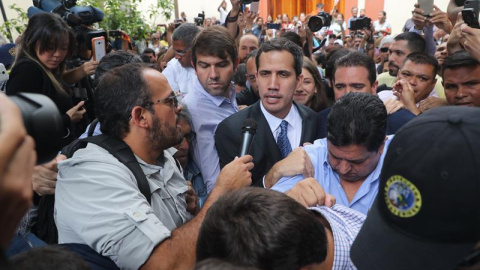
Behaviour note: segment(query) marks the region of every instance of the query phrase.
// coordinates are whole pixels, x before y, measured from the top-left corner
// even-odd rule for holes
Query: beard
[[[181,130],[177,126],[171,127],[167,126],[165,123],[161,123],[159,117],[154,117],[153,120],[152,127],[149,132],[148,139],[150,146],[154,149],[158,151],[162,151],[177,145],[182,142],[183,136]]]
[[[392,76],[396,77],[398,74],[400,67],[398,66],[394,63],[390,61],[389,64],[389,75]]]

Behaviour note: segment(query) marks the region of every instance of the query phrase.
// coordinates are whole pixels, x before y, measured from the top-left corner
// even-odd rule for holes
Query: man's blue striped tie
[[[292,150],[290,143],[287,136],[287,132],[288,122],[284,120],[283,119],[280,126],[281,130],[277,138],[277,145],[280,151],[283,160]]]

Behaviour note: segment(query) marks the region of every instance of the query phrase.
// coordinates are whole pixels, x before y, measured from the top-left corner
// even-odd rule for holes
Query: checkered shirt
[[[325,217],[331,226],[334,240],[334,261],[332,270],[356,269],[350,258],[350,248],[361,227],[366,219],[365,215],[357,211],[342,205],[337,204],[330,208],[323,206],[312,207],[309,209],[319,212],[324,217]]]

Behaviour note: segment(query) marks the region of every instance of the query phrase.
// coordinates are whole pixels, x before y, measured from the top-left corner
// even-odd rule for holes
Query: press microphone
[[[256,132],[257,126],[257,124],[255,120],[251,118],[248,118],[244,121],[242,129],[243,137],[240,154],[239,157],[243,156],[247,154],[251,144],[252,139]]]

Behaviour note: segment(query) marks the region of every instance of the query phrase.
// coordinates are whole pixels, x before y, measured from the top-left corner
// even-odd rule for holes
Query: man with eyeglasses
[[[169,84],[175,92],[179,92],[186,93],[190,92],[194,81],[196,80],[196,75],[192,65],[191,54],[194,38],[200,31],[196,25],[192,23],[182,23],[173,33],[172,38],[173,42],[172,47],[175,57],[167,63],[167,67],[162,72],[167,79]]]
[[[196,134],[196,138],[192,144],[194,160],[199,167],[209,193],[214,189],[220,169],[219,160],[214,139],[214,134],[218,124],[226,118],[239,110],[235,99],[236,95],[232,80],[236,66],[235,61],[237,58],[237,47],[235,41],[224,26],[211,26],[198,34],[195,40],[192,50],[192,59],[198,79],[192,82],[192,90],[185,97],[183,101],[190,110],[193,124],[193,129]]]
[[[58,230],[59,243],[82,245],[103,256],[103,263],[115,264],[122,269],[191,269],[195,261],[195,245],[199,229],[207,210],[219,197],[228,192],[247,186],[251,183],[251,155],[237,159],[220,173],[216,187],[212,191],[203,208],[199,210],[195,194],[186,182],[169,149],[182,141],[183,135],[177,123],[177,115],[182,108],[164,76],[156,70],[141,64],[128,64],[112,70],[103,76],[95,92],[95,109],[98,113],[102,131],[104,135],[121,140],[129,146],[147,180],[151,195],[148,199],[141,193],[134,175],[126,166],[98,145],[89,144],[84,148],[76,151],[71,158],[59,164],[59,171],[55,201],[55,219]]]

